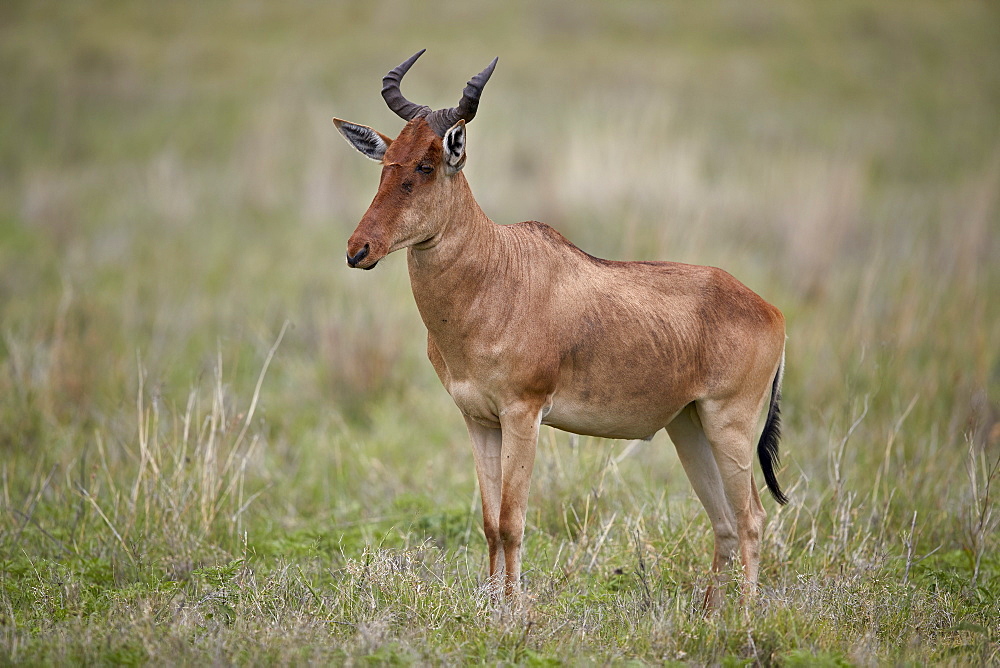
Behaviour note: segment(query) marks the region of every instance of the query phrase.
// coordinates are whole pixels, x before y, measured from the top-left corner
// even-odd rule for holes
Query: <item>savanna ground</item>
[[[1000,659],[1000,558],[997,553],[1000,435],[1000,14],[989,2],[671,3],[589,1],[552,3],[393,3],[3,2],[0,18],[0,663],[671,662],[759,664],[997,663]],[[782,508],[769,499],[760,594],[745,616],[737,603],[707,619],[699,608],[712,550],[710,528],[664,433],[640,445],[542,431],[528,517],[524,611],[495,610],[483,594],[486,560],[471,453],[461,419],[424,358],[424,336],[399,254],[369,273],[345,268],[344,243],[375,191],[379,170],[344,143],[329,122],[333,114],[395,134],[402,125],[379,99],[381,75],[422,46],[430,49],[405,82],[406,96],[437,107],[455,104],[468,77],[501,56],[470,134],[468,178],[484,209],[498,222],[544,219],[590,253],[617,259],[669,259],[724,267],[783,310],[789,323],[782,481],[792,500]]]

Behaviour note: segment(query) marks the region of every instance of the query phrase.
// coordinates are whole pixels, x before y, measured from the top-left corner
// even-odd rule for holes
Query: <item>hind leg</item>
[[[697,403],[697,412],[705,435],[709,441],[729,506],[734,514],[741,562],[744,574],[744,598],[751,596],[756,592],[759,569],[761,539],[766,516],[754,481],[753,472],[754,437],[757,419],[765,396],[755,401],[720,400],[704,400]]]
[[[736,516],[728,500],[722,475],[718,466],[711,446],[701,426],[693,404],[682,411],[666,428],[692,486],[707,512],[713,529],[714,539],[714,554],[712,563],[713,579],[705,595],[705,606],[712,609],[720,607],[724,599],[722,587],[725,583],[733,559],[739,548]]]

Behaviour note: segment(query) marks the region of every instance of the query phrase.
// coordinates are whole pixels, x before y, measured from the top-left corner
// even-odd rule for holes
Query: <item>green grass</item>
[[[437,663],[988,664],[1000,661],[1000,473],[1000,15],[988,2],[656,3],[446,3],[434,12],[413,3],[5,3],[0,10],[0,663]],[[759,596],[746,615],[736,604],[707,619],[699,609],[711,555],[711,530],[665,435],[637,445],[542,431],[529,508],[525,563],[528,603],[522,611],[494,610],[485,597],[486,558],[471,454],[461,417],[431,371],[402,256],[388,258],[372,273],[347,270],[342,249],[377,186],[377,170],[340,140],[329,120],[334,114],[394,134],[401,125],[377,95],[384,72],[421,47],[429,51],[406,80],[406,96],[435,106],[454,105],[467,78],[501,56],[470,134],[468,178],[482,206],[497,222],[544,219],[590,253],[618,259],[666,259],[723,266],[785,312],[789,333],[782,480],[793,501],[769,509]]]

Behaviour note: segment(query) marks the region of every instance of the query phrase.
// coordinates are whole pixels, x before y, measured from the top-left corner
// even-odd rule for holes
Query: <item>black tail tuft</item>
[[[771,398],[767,417],[764,428],[759,441],[757,451],[766,484],[771,494],[778,503],[782,505],[788,503],[788,498],[781,490],[775,474],[775,469],[779,463],[779,442],[781,434],[780,405],[781,391],[781,381],[783,373],[784,360],[783,358],[772,383]]]

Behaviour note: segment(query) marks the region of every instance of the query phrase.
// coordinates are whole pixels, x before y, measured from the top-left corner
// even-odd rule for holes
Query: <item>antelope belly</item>
[[[655,412],[637,414],[629,410],[601,408],[589,403],[555,400],[552,409],[542,420],[542,424],[577,434],[617,439],[639,439],[648,440],[660,429],[670,422],[679,410],[667,417]]]

